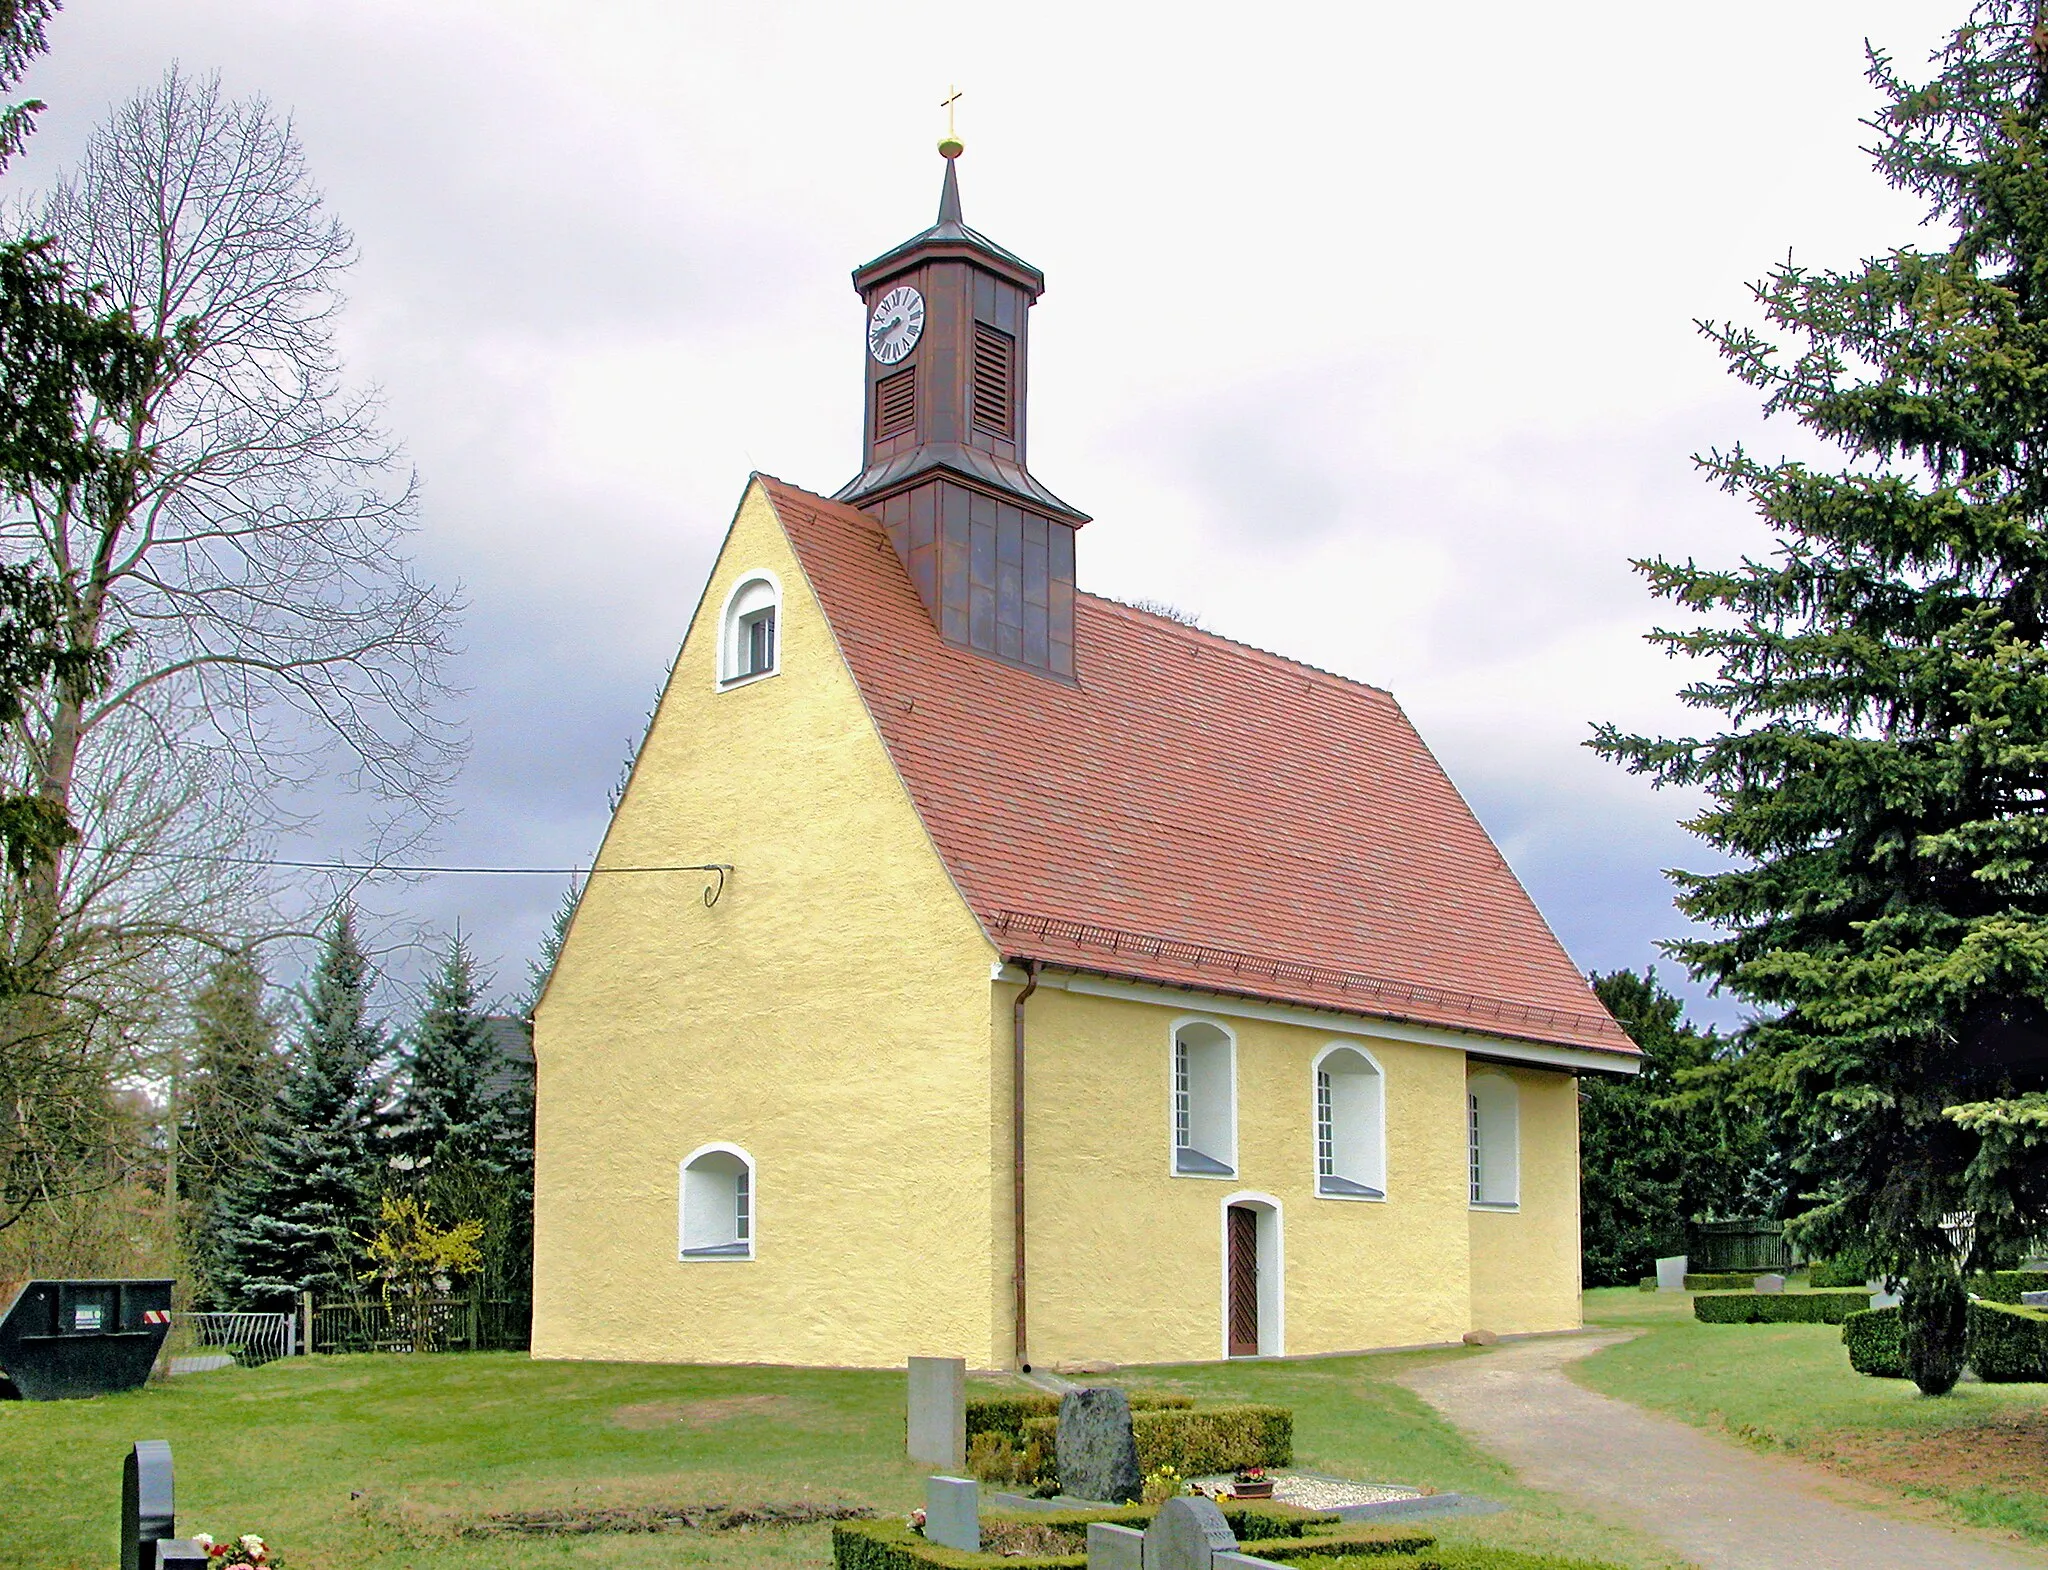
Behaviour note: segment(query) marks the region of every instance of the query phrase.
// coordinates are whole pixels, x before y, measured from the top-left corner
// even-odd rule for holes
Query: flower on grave
[[[210,1554],[214,1548],[214,1543],[210,1535],[203,1533],[194,1534],[193,1540]]]
[[[1256,1482],[1265,1480],[1266,1476],[1265,1468],[1261,1464],[1238,1468],[1234,1474],[1234,1480],[1242,1482]]]
[[[907,1523],[910,1529],[919,1535],[924,1535],[927,1518],[926,1509],[918,1508],[912,1511],[907,1519]]]

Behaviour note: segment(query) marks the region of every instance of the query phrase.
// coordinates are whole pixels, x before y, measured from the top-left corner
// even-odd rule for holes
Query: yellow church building
[[[534,1019],[538,1101],[534,1355],[547,1358],[900,1366],[907,1354],[960,1356],[979,1368],[1300,1355],[1569,1328],[1579,1324],[1578,1075],[1633,1072],[1638,1058],[1390,694],[1076,587],[1076,538],[1089,519],[1036,481],[1026,464],[1028,321],[1043,275],[963,222],[950,142],[938,223],[854,273],[867,316],[864,471],[830,499],[757,474],[747,484]]]

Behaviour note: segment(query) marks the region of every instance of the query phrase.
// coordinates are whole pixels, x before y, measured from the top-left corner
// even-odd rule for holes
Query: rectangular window
[[[1481,1153],[1480,1103],[1478,1097],[1468,1095],[1469,1159],[1470,1193],[1471,1204],[1482,1203],[1484,1192]]]
[[[775,612],[772,606],[743,620],[741,626],[741,654],[739,674],[743,676],[758,674],[773,669],[775,662]]]
[[[1013,405],[1014,341],[1008,334],[978,322],[975,331],[972,401],[972,417],[974,425],[1010,437]]]
[[[1174,1069],[1174,1141],[1177,1149],[1191,1148],[1191,1090],[1187,1043],[1177,1040],[1175,1044]]]
[[[750,1241],[750,1174],[743,1166],[736,1174],[736,1203],[735,1236],[739,1243],[744,1244]]]
[[[876,401],[875,436],[877,441],[885,440],[912,430],[916,422],[915,369],[906,368],[880,380],[875,387]]]
[[[1317,1174],[1321,1179],[1336,1176],[1334,1146],[1332,1092],[1331,1077],[1327,1071],[1318,1070],[1316,1074],[1316,1148]]]

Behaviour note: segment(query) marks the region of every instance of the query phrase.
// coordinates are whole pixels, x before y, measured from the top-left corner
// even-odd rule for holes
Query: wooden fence
[[[526,1350],[530,1343],[531,1304],[523,1300],[440,1297],[411,1299],[316,1302],[311,1311],[310,1350],[319,1353],[360,1352],[435,1352],[481,1350]]]
[[[1801,1262],[1784,1237],[1781,1222],[1765,1219],[1710,1222],[1693,1221],[1686,1226],[1688,1267],[1692,1272],[1786,1271]]]

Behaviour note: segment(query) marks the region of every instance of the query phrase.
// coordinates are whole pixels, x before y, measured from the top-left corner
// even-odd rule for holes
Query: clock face
[[[918,290],[909,286],[900,286],[889,291],[877,304],[872,314],[868,331],[871,354],[883,365],[893,365],[909,354],[920,338],[925,314],[925,303]]]

